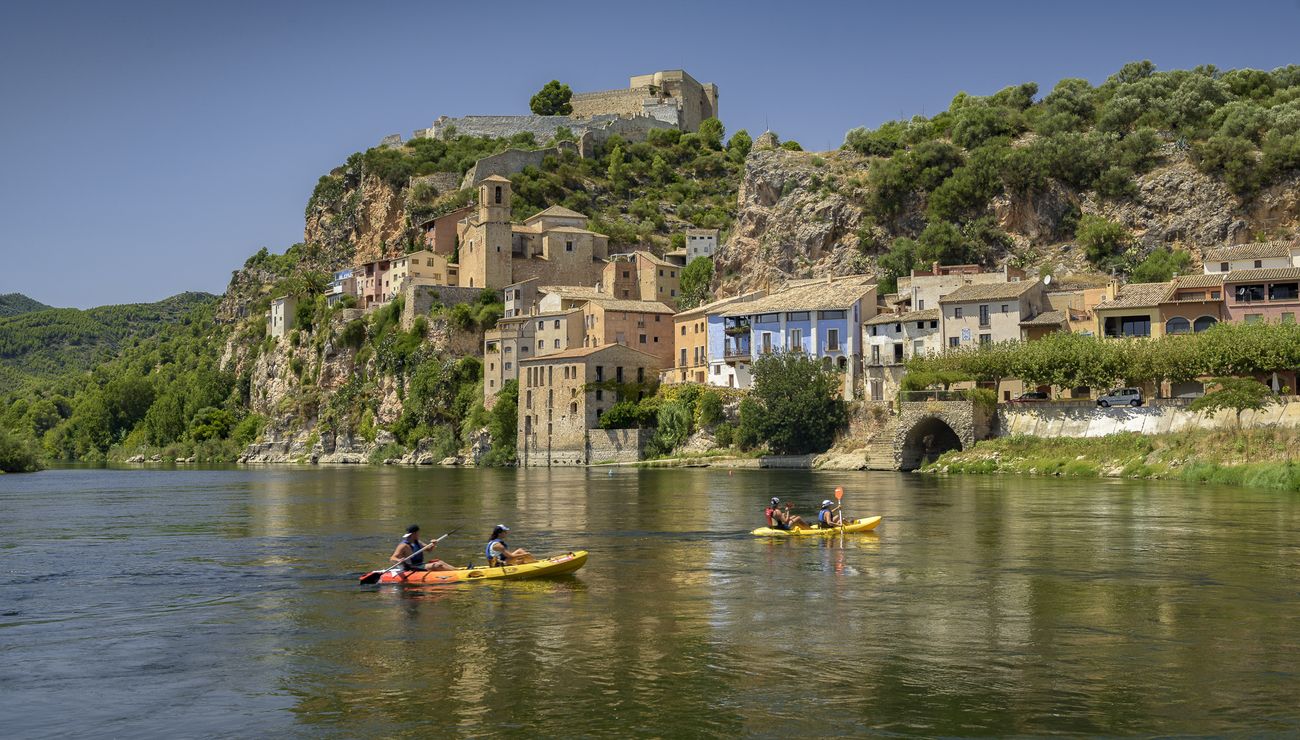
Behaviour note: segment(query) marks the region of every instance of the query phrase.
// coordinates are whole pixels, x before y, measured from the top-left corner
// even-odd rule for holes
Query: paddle
[[[840,517],[840,526],[841,534],[844,534],[844,523],[842,509],[842,500],[844,493],[842,486],[837,486],[834,493],[837,502],[837,506],[836,508],[841,510]]]
[[[378,583],[384,573],[391,571],[417,555],[435,546],[436,544],[461,528],[460,525],[427,544],[419,550],[412,553],[386,569],[372,571],[360,577],[359,581],[360,585],[370,585]]]

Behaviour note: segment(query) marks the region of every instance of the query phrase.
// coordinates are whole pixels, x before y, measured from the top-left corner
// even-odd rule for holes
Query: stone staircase
[[[894,439],[899,417],[891,416],[888,422],[875,433],[868,443],[867,462],[867,470],[897,470],[894,453]]]

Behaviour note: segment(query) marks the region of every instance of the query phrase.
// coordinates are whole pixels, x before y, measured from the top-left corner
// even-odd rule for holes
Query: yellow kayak
[[[588,557],[588,551],[579,550],[527,563],[495,567],[483,567],[446,571],[412,571],[400,572],[386,571],[378,583],[412,585],[450,584],[491,580],[536,578],[571,573],[583,567]]]
[[[806,529],[788,530],[783,530],[767,527],[761,527],[752,531],[751,534],[759,536],[820,536],[844,533],[852,533],[867,532],[876,528],[882,520],[881,516],[855,519],[847,522],[841,527],[822,528],[816,525]]]

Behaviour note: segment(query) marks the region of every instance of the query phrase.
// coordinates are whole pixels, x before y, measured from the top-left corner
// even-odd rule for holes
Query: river
[[[1300,733],[1300,497],[1290,494],[1148,482],[926,477],[904,474],[718,470],[432,470],[363,468],[148,470],[69,469],[0,477],[0,736],[13,737],[486,736],[528,737],[909,734],[1282,734]],[[512,543],[539,554],[587,548],[592,558],[578,574],[554,580],[415,589],[358,586],[357,574],[382,564],[412,520],[430,537],[463,524],[437,551],[450,562],[477,561],[493,523],[509,523]],[[838,484],[850,513],[886,517],[877,533],[829,539],[774,540],[750,536],[770,495],[792,498],[808,516]]]

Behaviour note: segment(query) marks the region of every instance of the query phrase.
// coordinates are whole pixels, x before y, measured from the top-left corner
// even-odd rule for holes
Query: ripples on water
[[[67,470],[0,479],[0,734],[6,737],[317,734],[338,735],[666,736],[905,734],[1287,734],[1297,732],[1300,660],[1296,530],[1300,501],[1284,494],[1135,483],[936,479],[869,473],[678,471],[458,471],[369,469],[158,471]],[[464,524],[436,553],[451,562],[482,561],[481,544],[498,520],[513,526],[511,542],[540,554],[583,548],[593,553],[587,567],[569,579],[418,589],[356,586],[356,574],[381,564],[412,519],[431,537]],[[771,540],[748,536],[771,494],[794,499],[808,515],[836,485],[845,485],[850,513],[887,517],[878,533],[838,538]]]

